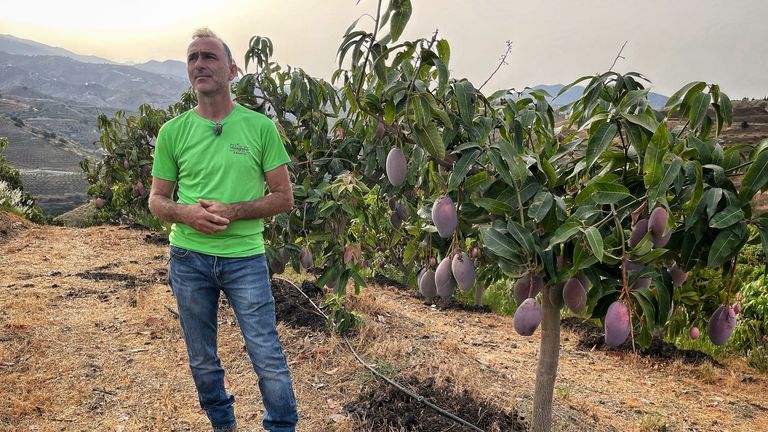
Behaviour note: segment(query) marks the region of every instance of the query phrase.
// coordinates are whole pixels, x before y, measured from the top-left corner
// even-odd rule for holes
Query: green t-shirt
[[[216,124],[190,110],[169,121],[161,127],[156,142],[152,175],[160,179],[177,182],[178,188],[178,202],[182,204],[195,204],[200,199],[216,200],[225,204],[255,200],[264,196],[265,178],[264,174],[290,161],[275,125],[268,117],[236,104],[233,110],[221,123],[220,135],[216,134]],[[210,235],[204,234],[183,223],[173,223],[169,242],[175,246],[206,254],[223,257],[244,257],[264,253],[263,231],[264,227],[262,219],[232,221],[226,230]]]

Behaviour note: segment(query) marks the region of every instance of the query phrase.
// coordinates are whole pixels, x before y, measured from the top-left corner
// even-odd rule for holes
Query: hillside
[[[165,284],[167,247],[157,235],[124,227],[99,227],[79,229],[31,225],[0,213],[0,385],[6,396],[0,402],[0,430],[69,431],[94,430],[137,431],[206,431],[206,419],[198,406],[175,313],[174,300]],[[363,359],[380,371],[436,404],[489,431],[523,430],[530,410],[539,332],[526,339],[513,332],[511,319],[457,305],[431,305],[396,287],[371,284],[352,300],[353,307],[364,315],[365,327],[349,341]],[[585,324],[569,319],[571,330],[564,329],[554,409],[556,431],[626,431],[647,430],[746,431],[768,430],[767,377],[745,367],[739,360],[720,366],[695,353],[657,351],[668,358],[636,355],[626,351],[604,351],[594,334],[576,331]],[[299,431],[463,431],[374,377],[355,360],[342,338],[328,334],[308,301],[289,283],[278,279],[273,282],[281,337],[292,370],[300,413]],[[224,301],[219,311],[221,354],[241,425],[255,431],[262,413],[254,375],[247,360],[234,316]],[[319,293],[308,281],[301,286],[311,295]],[[287,276],[298,284],[308,276],[292,274]]]

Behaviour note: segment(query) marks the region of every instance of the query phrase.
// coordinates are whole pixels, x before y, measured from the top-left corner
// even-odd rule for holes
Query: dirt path
[[[208,431],[207,420],[197,404],[171,296],[166,284],[166,246],[147,232],[117,227],[78,229],[34,226],[14,230],[0,243],[0,390],[0,431]],[[349,340],[363,358],[381,372],[488,431],[523,430],[530,412],[539,333],[528,339],[515,335],[510,318],[461,310],[442,310],[424,303],[407,292],[388,287],[370,286],[351,303],[364,316],[365,327]],[[706,363],[697,366],[645,358],[631,354],[582,350],[576,346],[580,335],[564,329],[559,373],[555,394],[555,431],[622,431],[645,430],[706,431],[768,431],[768,379],[736,362],[722,368]],[[299,431],[466,431],[385,385],[355,361],[341,338],[328,334],[306,300],[287,283],[275,281],[279,329],[294,378],[301,419]],[[233,314],[223,302],[220,311],[220,350],[240,422],[248,430],[257,430],[263,413],[254,374],[250,368]],[[286,277],[300,282],[306,275],[293,275]]]

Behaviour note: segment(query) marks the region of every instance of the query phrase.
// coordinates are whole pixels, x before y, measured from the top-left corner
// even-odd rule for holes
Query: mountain
[[[12,54],[30,56],[49,55],[67,57],[82,62],[89,63],[117,64],[110,60],[95,56],[89,56],[76,54],[66,49],[47,45],[30,40],[20,38],[10,35],[0,35],[0,51]]]
[[[531,94],[532,91],[545,90],[550,97],[546,98],[549,103],[556,107],[564,106],[573,102],[580,98],[583,93],[585,88],[582,86],[574,86],[553,100],[554,96],[565,86],[561,84],[556,84],[552,85],[539,85],[528,88],[521,93],[527,96]],[[669,97],[653,92],[649,92],[648,95],[649,104],[656,109],[663,107]]]
[[[0,93],[13,88],[26,88],[50,97],[75,101],[88,104],[96,107],[115,108],[134,111],[143,103],[164,106],[177,102],[188,85],[179,78],[146,71],[130,66],[115,64],[98,64],[81,62],[68,57],[49,55],[14,55],[0,51]]]
[[[160,62],[155,60],[151,60],[144,63],[131,65],[134,67],[142,70],[167,76],[180,78],[185,84],[188,80],[186,65],[184,62],[173,60],[167,60]]]

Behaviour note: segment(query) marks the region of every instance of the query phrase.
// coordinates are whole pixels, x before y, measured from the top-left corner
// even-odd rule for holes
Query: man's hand
[[[199,205],[208,212],[228,220],[228,221],[232,221],[237,219],[237,207],[236,209],[237,204],[224,204],[215,200],[211,200],[199,199],[198,202]]]
[[[206,206],[201,203],[185,206],[185,216],[183,222],[190,226],[194,229],[205,234],[213,234],[225,230],[230,222],[230,219],[222,216],[209,209],[213,206]],[[223,204],[217,203],[221,206]]]

